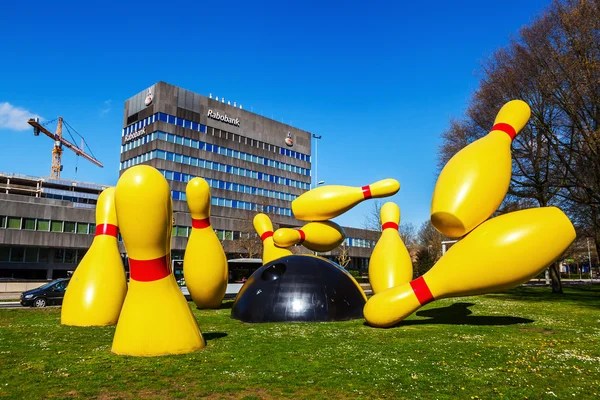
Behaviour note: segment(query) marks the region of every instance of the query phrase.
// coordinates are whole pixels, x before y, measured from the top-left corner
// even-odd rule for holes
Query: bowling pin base
[[[417,298],[410,283],[405,283],[379,293],[371,297],[366,304],[363,311],[365,319],[370,326],[383,328],[391,327],[397,324],[421,307],[421,304]]]
[[[462,221],[457,217],[451,213],[445,212],[436,212],[431,215],[431,220],[432,224],[438,231],[447,236],[452,238],[456,238],[461,237],[465,235],[469,232]]]
[[[199,329],[197,322],[173,277],[170,275],[160,280],[148,282],[142,282],[131,280],[129,290],[117,326],[113,342],[112,352],[120,355],[143,356],[155,356],[175,354],[185,354],[205,347],[205,342]]]

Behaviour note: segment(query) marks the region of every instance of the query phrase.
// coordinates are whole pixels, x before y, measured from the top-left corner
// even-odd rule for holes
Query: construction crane
[[[60,173],[62,170],[61,159],[63,146],[73,151],[77,155],[82,157],[102,168],[103,164],[93,156],[88,154],[84,150],[84,140],[82,137],[82,147],[77,146],[62,137],[63,121],[63,117],[58,117],[56,133],[51,132],[39,123],[39,118],[29,119],[28,122],[33,128],[33,132],[35,136],[39,136],[40,131],[55,141],[52,153],[51,179],[60,179]],[[69,125],[65,122],[67,129]]]

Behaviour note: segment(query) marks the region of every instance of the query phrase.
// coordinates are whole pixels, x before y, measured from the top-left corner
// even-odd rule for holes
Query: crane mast
[[[59,138],[55,141],[53,149],[52,154],[51,179],[60,179],[60,173],[62,169],[61,161],[62,151],[62,145],[61,141],[62,137],[62,125],[63,121],[62,117],[59,116],[57,125],[56,136]]]
[[[29,119],[28,124],[32,126],[34,135],[38,137],[40,132],[54,140],[54,145],[52,153],[51,179],[60,179],[60,174],[62,170],[61,158],[63,150],[63,146],[75,152],[77,156],[81,156],[91,162],[102,168],[103,164],[94,157],[86,153],[83,148],[83,143],[81,148],[65,139],[62,134],[63,126],[63,118],[58,116],[58,120],[56,133],[51,132],[39,123],[39,119]]]

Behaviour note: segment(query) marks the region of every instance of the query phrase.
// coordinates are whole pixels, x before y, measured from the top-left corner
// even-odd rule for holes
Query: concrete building
[[[212,95],[206,97],[160,81],[125,101],[121,146],[120,173],[135,165],[146,164],[155,167],[165,176],[172,190],[174,217],[172,256],[174,260],[182,260],[191,227],[191,219],[186,203],[185,190],[188,180],[197,176],[206,179],[212,189],[211,223],[222,243],[229,258],[246,257],[260,257],[260,240],[254,234],[252,219],[259,211],[268,214],[276,227],[297,227],[306,224],[292,217],[291,202],[315,184],[311,181],[312,149],[311,133],[248,111],[235,101]],[[106,186],[79,182],[22,176],[14,174],[0,174],[0,277],[31,278],[58,278],[73,270],[93,240],[95,225],[94,207],[99,194]],[[346,228],[348,250],[342,250],[351,259],[350,268],[366,270],[373,243],[373,235],[361,229]],[[340,248],[322,256],[335,259]],[[295,252],[308,252],[298,245]],[[123,255],[126,249],[120,244]]]
[[[0,278],[43,279],[50,279],[67,276],[67,271],[73,271],[78,262],[82,259],[92,242],[95,231],[95,205],[99,194],[106,186],[88,183],[40,178],[14,174],[0,173]],[[124,254],[124,249],[121,243],[121,250]]]

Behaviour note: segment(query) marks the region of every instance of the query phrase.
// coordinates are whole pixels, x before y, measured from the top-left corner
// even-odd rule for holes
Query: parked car
[[[41,307],[45,307],[49,305],[58,305],[62,304],[66,289],[70,280],[68,277],[63,279],[58,279],[43,285],[35,289],[29,290],[22,293],[20,299],[21,306]]]

